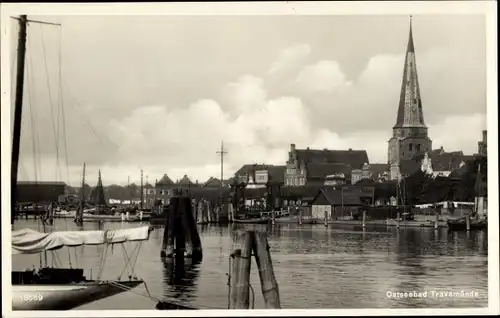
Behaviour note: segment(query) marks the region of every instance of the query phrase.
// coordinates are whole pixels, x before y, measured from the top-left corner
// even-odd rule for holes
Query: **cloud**
[[[193,180],[205,181],[212,176],[220,177],[220,157],[216,152],[223,140],[228,153],[224,159],[225,165],[224,173],[227,178],[245,163],[285,164],[290,143],[294,143],[300,148],[367,149],[370,162],[387,162],[387,144],[395,122],[403,68],[404,54],[377,55],[370,58],[362,72],[352,80],[348,80],[337,61],[329,60],[310,61],[312,50],[308,44],[299,44],[284,50],[277,61],[271,64],[266,76],[244,75],[221,87],[222,95],[220,99],[203,98],[186,105],[168,105],[160,103],[135,109],[127,115],[114,118],[106,124],[109,140],[118,147],[104,162],[89,167],[89,180],[95,179],[98,168],[102,170],[104,183],[125,183],[128,175],[138,175],[141,168],[150,176],[150,182],[166,173],[174,180],[186,174]],[[436,50],[429,50],[416,55],[426,122],[429,127],[429,134],[436,148],[442,145],[447,150],[462,150],[466,153],[475,153],[482,130],[485,126],[485,105],[474,105],[472,113],[470,103],[480,101],[482,92],[475,92],[471,98],[460,99],[460,91],[465,88],[468,73],[476,79],[480,71],[470,65],[458,70],[448,65],[450,60],[458,65],[462,64],[455,55]],[[45,178],[52,179],[56,174],[54,160],[44,156],[44,161],[48,168],[44,170]],[[70,182],[78,184],[82,167],[70,166]],[[453,115],[436,111],[436,105],[444,104],[446,109],[455,111]],[[275,90],[278,82],[282,90]],[[24,174],[32,175],[27,168]]]

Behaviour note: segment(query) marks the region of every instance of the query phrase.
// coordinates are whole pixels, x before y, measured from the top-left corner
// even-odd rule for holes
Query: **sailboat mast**
[[[84,205],[85,197],[85,173],[86,165],[84,161],[83,168],[82,186],[81,197],[81,213],[83,214]]]
[[[143,207],[143,171],[141,168],[141,183],[140,192],[141,190],[140,197],[140,208],[142,211]]]
[[[24,83],[24,77],[27,31],[26,29],[27,25],[27,15],[21,15],[19,19],[19,31],[18,40],[17,61],[16,84],[15,100],[14,119],[11,169],[11,223],[13,226],[16,211],[17,191],[18,165],[19,161],[22,114],[23,95]]]

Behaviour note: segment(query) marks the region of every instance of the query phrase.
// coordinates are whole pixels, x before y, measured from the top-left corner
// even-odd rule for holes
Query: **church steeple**
[[[393,128],[416,127],[426,127],[424,121],[422,105],[418,80],[415,53],[412,30],[412,20],[410,15],[410,20],[409,37],[408,41],[403,74],[401,89],[398,111],[396,124]]]
[[[388,162],[390,166],[390,179],[397,179],[401,177],[401,161],[410,160],[417,154],[425,153],[432,150],[432,141],[428,135],[428,129],[425,125],[424,121],[422,105],[418,80],[412,29],[412,21],[410,15],[410,21],[409,36],[406,53],[397,117],[396,124],[393,128],[393,136],[389,141],[388,158]]]

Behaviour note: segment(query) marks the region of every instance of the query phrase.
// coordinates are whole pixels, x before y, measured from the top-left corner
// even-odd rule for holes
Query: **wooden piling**
[[[175,230],[177,203],[176,198],[170,198],[170,205],[165,221],[165,226],[163,240],[162,244],[161,257],[169,257],[173,256],[175,247],[174,248],[175,236]]]
[[[272,209],[271,213],[272,221],[272,225],[275,225],[275,213],[276,213],[274,209]]]
[[[202,253],[202,248],[201,241],[196,224],[192,210],[192,205],[189,204],[190,199],[186,198],[185,206],[189,209],[183,215],[183,226],[186,231],[185,236],[187,242],[189,242],[186,247],[186,252],[185,256],[190,257],[197,260],[200,259],[201,261]],[[187,249],[190,248],[190,250]]]
[[[206,201],[207,217],[207,223],[211,224],[213,220],[212,216],[212,212],[211,205],[209,201]]]
[[[400,212],[398,211],[397,213],[396,226],[398,228],[400,228]]]
[[[216,209],[216,224],[219,224],[220,222],[220,214],[222,207],[222,205],[219,205]]]
[[[467,214],[465,218],[466,224],[466,231],[470,231],[470,214]]]
[[[302,225],[303,223],[303,212],[301,208],[297,209],[299,210],[299,217],[298,221],[299,225]]]
[[[435,216],[434,229],[438,229],[439,225],[439,215],[437,212]]]
[[[362,228],[365,228],[366,226],[366,210],[363,210],[362,221]]]
[[[232,203],[229,203],[228,206],[228,215],[229,223],[233,223],[234,217],[234,207]]]
[[[328,211],[325,210],[324,215],[324,225],[327,226],[328,226]]]
[[[242,248],[235,251],[230,255],[233,259],[233,266],[231,282],[231,309],[249,309],[250,276],[251,262],[251,254],[255,239],[255,233],[252,231],[246,231],[241,234],[240,239],[242,242]]]
[[[266,308],[271,309],[281,309],[278,285],[274,274],[267,237],[265,232],[254,232],[254,241],[253,250],[255,255],[257,266],[258,267],[262,293],[264,298]]]

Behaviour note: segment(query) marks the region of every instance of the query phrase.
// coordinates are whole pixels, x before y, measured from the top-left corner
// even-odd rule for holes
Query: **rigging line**
[[[96,131],[92,124],[91,123],[86,113],[81,109],[81,105],[75,97],[75,96],[72,92],[67,83],[63,81],[63,84],[65,84],[67,90],[71,98],[73,99],[74,103],[70,103],[73,107],[79,111],[82,115],[84,115],[87,122],[87,126],[89,127],[101,144],[103,146],[105,146],[101,137]],[[109,138],[106,138],[108,142],[112,144],[117,147],[116,143],[112,142]]]
[[[58,133],[56,127],[56,125],[54,119],[54,108],[50,82],[46,50],[42,27],[39,24],[43,52],[45,69],[46,73],[46,79],[47,87],[49,98],[50,110],[51,108],[52,123],[55,140],[56,160],[56,179],[60,176],[59,165],[59,160]]]
[[[36,183],[38,180],[38,168],[37,170],[38,157],[36,141],[36,120],[35,109],[34,104],[32,98],[32,81],[33,83],[32,74],[31,63],[29,63],[26,68],[27,77],[28,81],[28,88],[27,92],[28,97],[28,101],[30,112],[30,119],[32,138],[31,137],[32,143],[32,149],[34,164],[34,177]],[[28,54],[28,60],[31,62],[30,54]]]
[[[66,127],[65,115],[64,106],[63,94],[62,83],[62,27],[61,26],[60,31],[59,56],[59,86],[60,106],[62,118],[62,124],[64,147],[65,158],[66,172],[66,178],[69,185],[69,171],[67,142]]]

